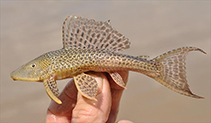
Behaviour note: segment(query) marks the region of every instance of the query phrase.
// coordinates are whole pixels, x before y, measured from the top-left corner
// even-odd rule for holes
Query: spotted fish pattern
[[[125,84],[117,71],[135,71],[146,75],[154,79],[163,85],[174,91],[184,95],[196,98],[205,98],[192,93],[186,79],[186,70],[185,61],[187,54],[191,51],[200,51],[205,54],[203,50],[193,47],[185,47],[176,49],[163,54],[157,57],[150,59],[149,56],[133,56],[124,54],[117,52],[130,48],[130,40],[120,33],[111,26],[110,21],[103,22],[85,18],[78,16],[68,16],[63,23],[62,29],[63,49],[48,52],[25,64],[11,73],[11,77],[15,80],[30,81],[39,81],[43,82],[46,92],[50,98],[59,104],[63,102],[58,98],[59,92],[57,87],[56,80],[68,78],[73,78],[78,91],[85,97],[91,100],[96,100],[98,86],[95,78],[86,73],[89,71],[106,72],[109,74],[116,84],[124,88],[125,88]]]

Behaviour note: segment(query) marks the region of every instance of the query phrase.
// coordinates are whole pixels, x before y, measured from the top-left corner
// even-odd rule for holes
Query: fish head
[[[43,77],[44,72],[46,69],[46,61],[42,61],[44,60],[42,56],[39,57],[23,65],[22,66],[11,73],[11,77],[13,80],[26,81],[43,81],[42,75]]]

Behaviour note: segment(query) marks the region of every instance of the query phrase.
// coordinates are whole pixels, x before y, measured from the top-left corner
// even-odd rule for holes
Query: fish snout
[[[17,71],[13,71],[10,75],[11,77],[14,81],[18,80],[18,75]]]
[[[17,80],[16,79],[14,75],[14,70],[10,75],[13,80]]]
[[[20,69],[18,69],[14,71],[10,74],[11,78],[15,81],[36,81],[41,82],[42,81],[40,77],[41,76],[39,76],[35,73],[34,73],[31,71],[24,70],[19,68]]]

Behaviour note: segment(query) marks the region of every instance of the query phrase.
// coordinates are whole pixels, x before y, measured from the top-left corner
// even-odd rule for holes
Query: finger
[[[95,73],[94,75],[92,74],[88,74],[95,78],[98,84],[98,93],[96,97],[97,101],[93,101],[88,99],[84,97],[79,93],[78,94],[77,103],[74,109],[73,108],[72,122],[78,122],[83,123],[88,121],[91,122],[97,122],[101,123],[103,122],[105,123],[107,120],[110,112],[111,102],[111,95],[109,83],[105,75],[101,73]]]
[[[62,102],[62,104],[58,104],[53,101],[51,103],[48,109],[46,120],[47,123],[58,122],[67,122],[67,123],[71,121],[72,113],[72,111],[75,106],[77,99],[77,90],[76,88],[73,80],[71,80],[65,87],[59,96],[59,100],[60,98]]]
[[[125,89],[121,87],[116,84],[111,77],[107,77],[109,78],[110,85],[111,87],[112,103],[110,114],[107,122],[109,123],[111,122],[115,122],[116,120],[119,109],[120,100],[123,92],[124,90]],[[125,83],[126,84],[127,84],[129,72],[127,71],[121,71],[119,72],[118,72],[123,79],[123,80]]]

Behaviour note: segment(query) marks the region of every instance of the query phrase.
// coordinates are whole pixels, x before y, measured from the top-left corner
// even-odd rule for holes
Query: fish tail
[[[153,77],[154,79],[163,85],[174,91],[183,95],[184,95],[195,98],[205,98],[194,94],[193,94],[189,88],[189,86],[186,79],[186,64],[185,62],[188,52],[193,51],[199,51],[205,54],[206,54],[204,51],[198,48],[192,47],[182,47],[184,48],[179,48],[168,52],[153,59],[156,63],[156,66],[158,71],[157,76]]]

